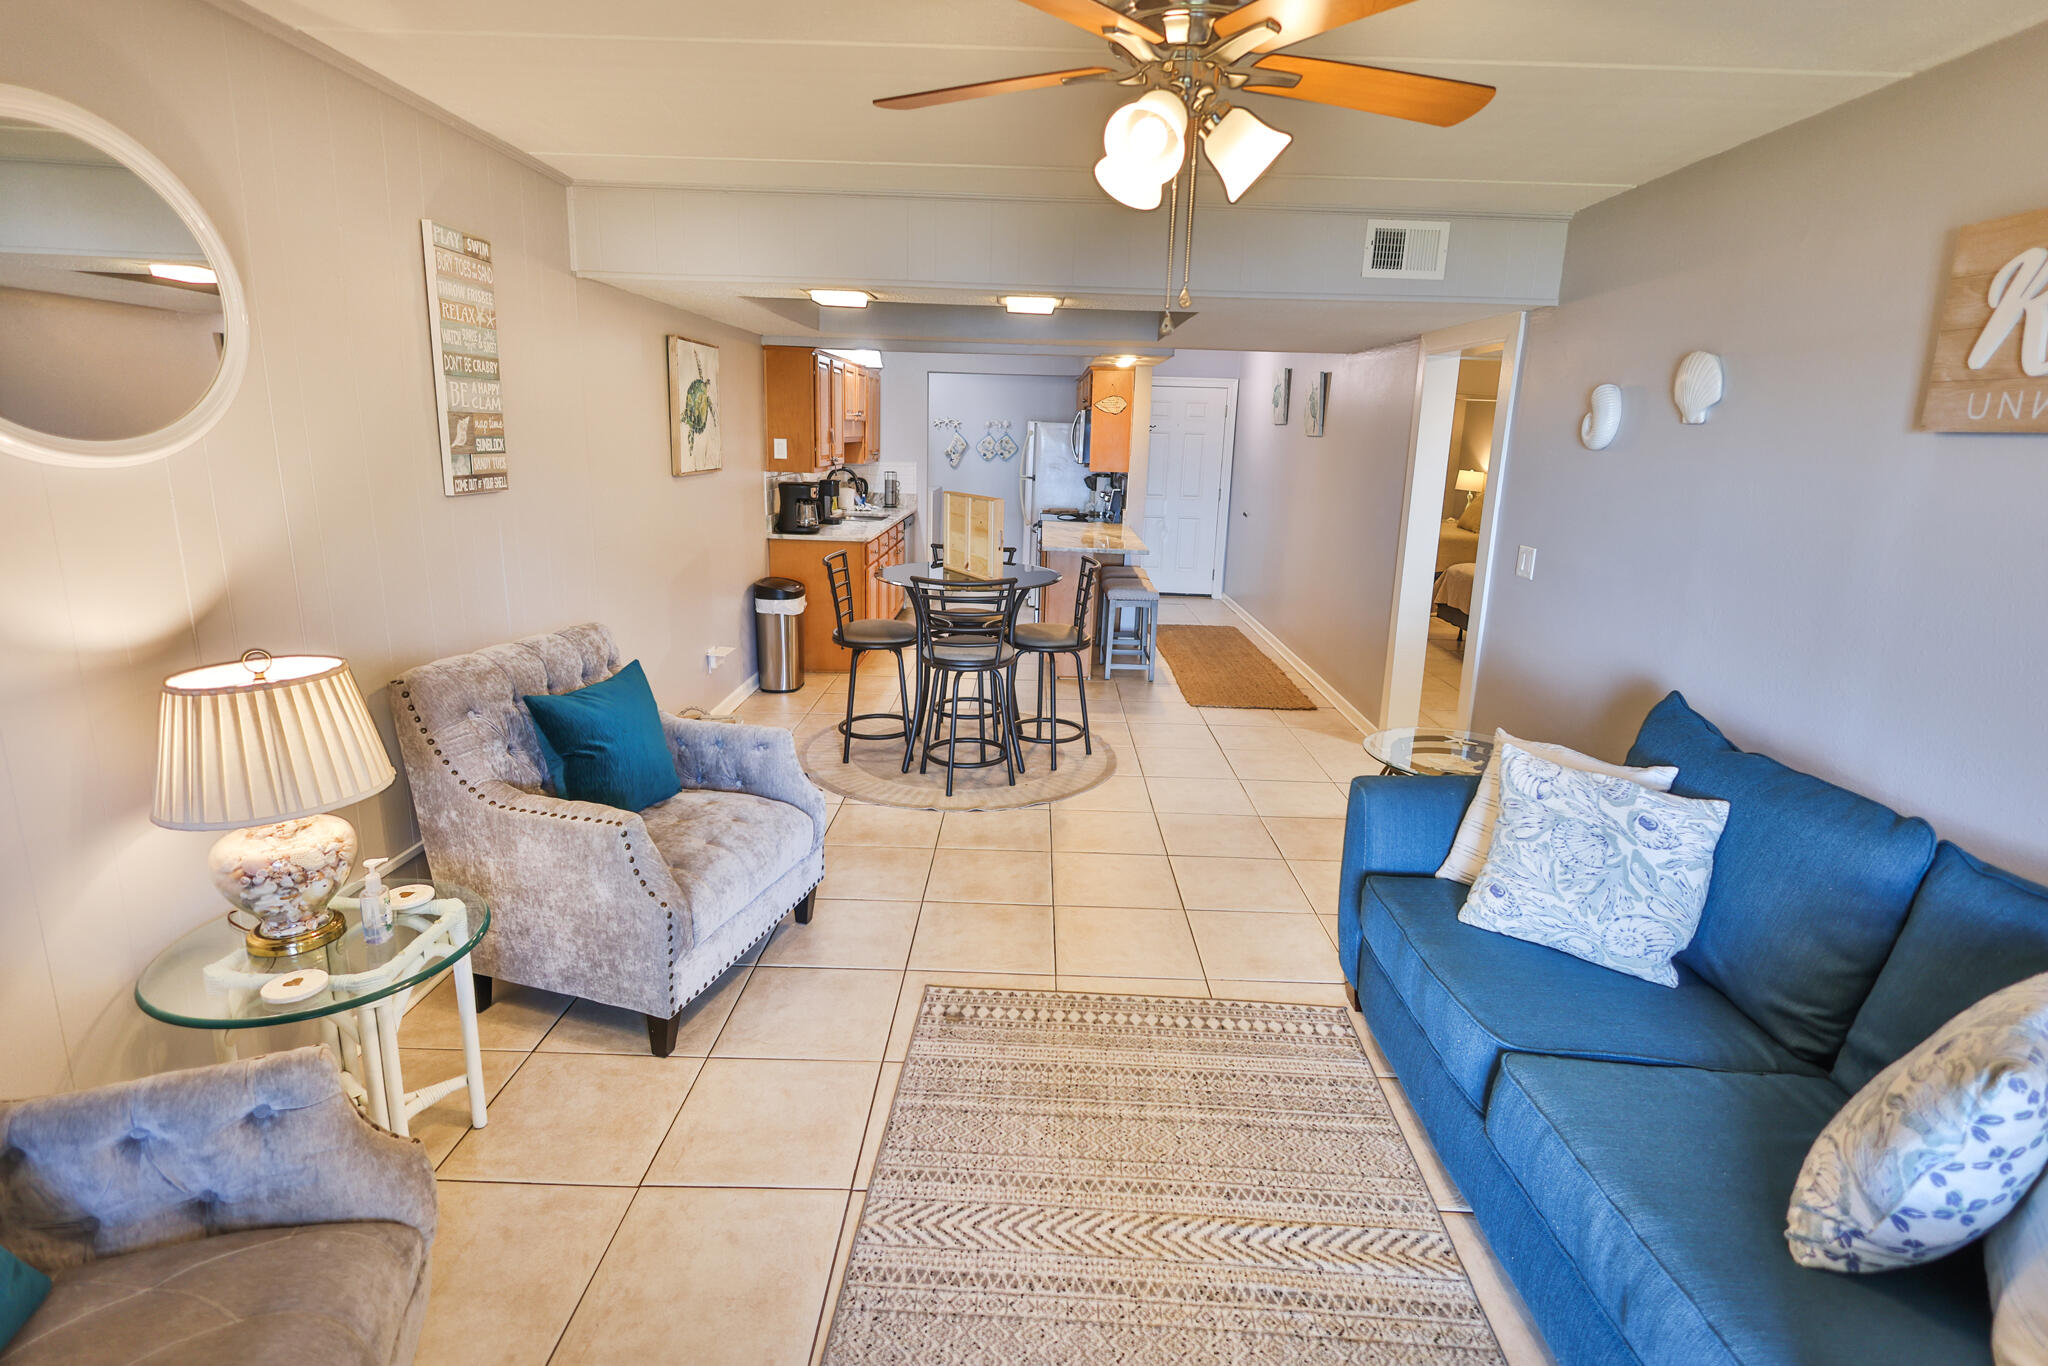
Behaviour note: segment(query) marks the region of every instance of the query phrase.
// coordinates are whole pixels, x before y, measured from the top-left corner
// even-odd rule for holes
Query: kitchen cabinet
[[[779,471],[818,471],[846,461],[873,458],[864,453],[870,382],[866,368],[812,347],[764,346],[764,467]]]
[[[795,579],[805,586],[806,609],[799,621],[805,668],[822,672],[846,672],[852,655],[833,641],[836,619],[825,557],[842,551],[846,553],[854,618],[894,617],[907,606],[903,590],[880,580],[882,569],[908,562],[909,539],[915,517],[907,517],[866,543],[809,538],[769,539],[769,572],[773,575]]]
[[[1130,469],[1135,397],[1136,370],[1111,366],[1092,366],[1080,376],[1077,386],[1077,408],[1089,414],[1088,465],[1092,472],[1126,472]]]

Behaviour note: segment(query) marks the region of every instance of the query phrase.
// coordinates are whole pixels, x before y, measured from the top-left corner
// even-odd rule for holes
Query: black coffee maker
[[[778,509],[776,519],[776,532],[783,534],[816,534],[821,526],[816,486],[808,482],[791,480],[778,483]]]

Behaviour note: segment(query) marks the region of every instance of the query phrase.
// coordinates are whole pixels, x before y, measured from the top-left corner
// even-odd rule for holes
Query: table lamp
[[[228,918],[245,932],[247,951],[258,957],[286,957],[324,946],[344,933],[344,920],[326,904],[348,877],[358,849],[356,831],[345,819],[327,813],[367,798],[391,784],[396,774],[345,660],[330,656],[273,656],[253,649],[239,660],[176,673],[163,683],[153,823],[170,829],[228,831],[209,851],[213,884],[254,923]]]
[[[1456,472],[1455,489],[1468,494],[1467,504],[1470,504],[1470,496],[1484,491],[1488,472],[1481,469],[1461,469]]]

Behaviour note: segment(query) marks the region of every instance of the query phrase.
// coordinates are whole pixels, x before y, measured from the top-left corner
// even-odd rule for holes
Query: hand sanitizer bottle
[[[381,867],[387,860],[383,858],[365,859],[365,881],[359,895],[359,910],[364,943],[371,945],[379,945],[389,940],[393,934],[394,916],[387,902],[381,879]]]

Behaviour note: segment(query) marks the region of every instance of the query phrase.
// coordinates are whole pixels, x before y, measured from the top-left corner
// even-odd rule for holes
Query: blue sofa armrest
[[[1448,854],[1464,813],[1478,787],[1478,777],[1436,776],[1359,776],[1352,780],[1343,844],[1339,891],[1340,958],[1355,992],[1362,935],[1360,902],[1366,877],[1385,875],[1432,876]]]

